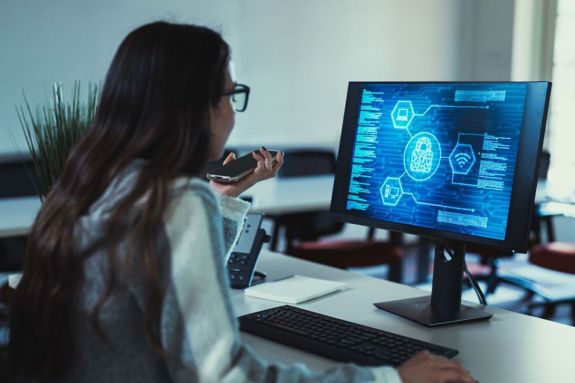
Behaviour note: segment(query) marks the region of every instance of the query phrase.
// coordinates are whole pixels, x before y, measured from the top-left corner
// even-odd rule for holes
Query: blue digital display
[[[505,239],[513,183],[527,91],[526,83],[400,83],[370,84],[363,84],[359,102],[349,187],[346,199],[346,211],[380,220],[500,240]]]

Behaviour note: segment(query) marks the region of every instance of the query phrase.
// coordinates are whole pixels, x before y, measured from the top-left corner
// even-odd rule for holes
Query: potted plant
[[[98,85],[89,83],[87,100],[82,100],[80,96],[80,83],[75,81],[71,102],[66,102],[63,95],[63,87],[61,83],[55,83],[52,89],[53,98],[51,104],[38,106],[33,110],[24,94],[25,106],[17,108],[18,117],[24,133],[36,174],[35,181],[41,199],[46,196],[51,187],[55,183],[72,148],[84,134],[94,119],[98,104]]]

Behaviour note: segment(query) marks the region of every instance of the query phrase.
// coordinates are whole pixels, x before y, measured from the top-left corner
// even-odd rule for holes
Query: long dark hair
[[[28,242],[22,278],[11,304],[10,362],[15,372],[38,377],[57,376],[67,370],[73,350],[71,318],[73,298],[83,280],[82,263],[89,254],[75,254],[73,244],[74,227],[78,220],[103,193],[112,180],[135,159],[144,159],[144,167],[133,188],[116,206],[105,226],[104,237],[98,246],[107,248],[108,266],[107,285],[90,316],[95,331],[105,340],[105,335],[98,322],[100,308],[116,286],[117,263],[115,247],[126,238],[125,217],[136,201],[146,195],[145,202],[138,211],[136,222],[130,222],[131,256],[144,266],[150,292],[145,315],[146,333],[156,347],[160,342],[155,335],[163,293],[161,279],[156,267],[155,235],[168,202],[167,195],[170,181],[181,175],[199,175],[207,162],[210,133],[210,107],[216,107],[224,90],[225,74],[229,59],[229,47],[218,33],[203,27],[157,22],[140,27],[129,34],[120,45],[108,71],[94,125],[71,153],[59,179],[49,194],[34,224]]]

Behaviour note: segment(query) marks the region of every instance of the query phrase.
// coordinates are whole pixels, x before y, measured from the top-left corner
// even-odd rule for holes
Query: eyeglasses
[[[241,84],[235,84],[234,89],[226,92],[222,93],[222,96],[231,96],[231,100],[233,107],[236,112],[242,112],[246,110],[248,102],[250,90],[249,86]]]

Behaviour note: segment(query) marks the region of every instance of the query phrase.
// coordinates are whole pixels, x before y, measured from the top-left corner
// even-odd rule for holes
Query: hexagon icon
[[[391,118],[393,122],[394,128],[399,129],[407,129],[414,117],[414,112],[412,102],[408,100],[399,100],[396,104],[391,113]]]
[[[453,171],[453,173],[467,175],[471,169],[476,162],[476,158],[474,153],[473,148],[470,144],[457,144],[453,150],[449,157],[449,161]]]
[[[392,206],[396,206],[403,193],[402,186],[399,178],[395,177],[387,177],[385,181],[380,189],[380,194],[384,205]]]

